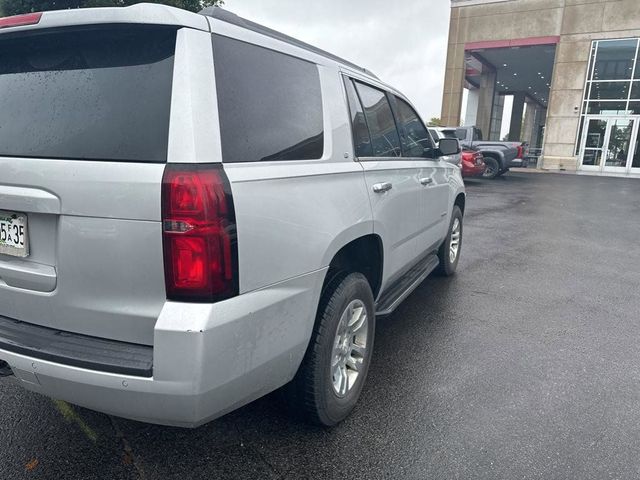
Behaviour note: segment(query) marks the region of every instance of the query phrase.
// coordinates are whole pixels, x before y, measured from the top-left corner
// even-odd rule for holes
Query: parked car
[[[462,159],[461,164],[462,177],[474,177],[481,176],[484,174],[486,167],[482,153],[478,151],[464,150],[461,154]]]
[[[0,90],[12,93],[0,97],[0,372],[30,390],[103,412],[147,422],[193,427],[208,421],[283,386],[293,408],[320,425],[335,425],[351,412],[361,392],[370,365],[377,316],[389,314],[432,271],[452,276],[458,264],[462,244],[465,192],[460,169],[440,159],[458,153],[458,142],[443,138],[435,148],[422,121],[407,98],[368,71],[328,53],[214,7],[197,14],[162,5],[140,4],[130,7],[55,11],[3,19],[0,31]]]
[[[441,127],[430,127],[429,132],[432,138],[437,145],[442,138],[450,138],[458,140],[454,132],[453,136],[447,133],[449,132]],[[462,160],[462,150],[460,146],[460,153],[444,157],[442,159],[457,166],[461,166]]]
[[[466,126],[464,127],[450,127],[446,129],[450,134],[454,133],[459,140],[463,149],[478,150],[482,152],[487,167],[484,174],[485,178],[494,178],[507,172],[509,168],[522,166],[526,153],[526,144],[521,142],[511,142],[489,141],[483,140],[482,133],[480,129],[474,126]]]

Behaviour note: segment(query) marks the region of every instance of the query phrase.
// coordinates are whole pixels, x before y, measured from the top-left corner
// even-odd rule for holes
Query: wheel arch
[[[384,259],[383,243],[381,237],[374,233],[369,233],[353,239],[346,243],[338,249],[328,263],[329,267],[324,280],[323,289],[337,276],[349,272],[360,272],[366,277],[369,283],[375,299],[379,293],[382,282]]]

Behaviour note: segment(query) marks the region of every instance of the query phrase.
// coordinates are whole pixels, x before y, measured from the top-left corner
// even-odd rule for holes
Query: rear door
[[[418,180],[418,167],[415,160],[402,157],[399,136],[387,93],[373,86],[345,77],[345,84],[351,113],[356,154],[364,169],[366,182],[369,192],[375,225],[374,229],[383,238],[385,265],[382,289],[400,276],[413,265],[416,257],[416,236],[418,232],[418,198],[420,187]]]
[[[419,230],[417,236],[417,252],[419,256],[433,251],[438,247],[446,233],[449,196],[450,187],[447,176],[447,169],[454,168],[448,165],[444,159],[438,158],[431,138],[424,124],[411,105],[397,95],[394,99],[394,107],[400,134],[403,156],[415,161],[418,166],[418,180],[420,185],[417,223],[419,224]]]
[[[0,238],[7,248],[0,250],[0,315],[60,330],[143,344],[153,343],[153,327],[165,299],[160,214],[160,185],[167,156],[170,107],[176,37],[176,27],[106,26],[0,36],[0,217],[19,223],[23,233],[12,239]]]

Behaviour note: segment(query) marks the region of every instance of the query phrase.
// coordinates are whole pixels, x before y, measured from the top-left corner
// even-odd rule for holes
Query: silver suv
[[[372,355],[376,316],[388,314],[435,268],[445,275],[454,274],[460,253],[465,196],[460,170],[439,157],[457,153],[456,141],[441,140],[437,149],[408,99],[362,68],[313,47],[217,8],[194,14],[166,6],[141,4],[130,7],[46,12],[2,19],[0,28],[0,92],[0,125],[0,373],[30,390],[107,413],[148,422],[193,427],[206,422],[283,386],[294,408],[316,423],[332,426],[350,414],[360,394]]]

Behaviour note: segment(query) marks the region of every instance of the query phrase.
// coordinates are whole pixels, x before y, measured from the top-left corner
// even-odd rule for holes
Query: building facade
[[[451,16],[443,101],[441,118],[446,125],[474,124],[480,127],[485,137],[499,139],[505,98],[512,97],[512,107],[508,133],[509,140],[522,140],[541,150],[539,165],[545,169],[576,170],[627,175],[640,173],[640,7],[640,0],[451,0]]]

